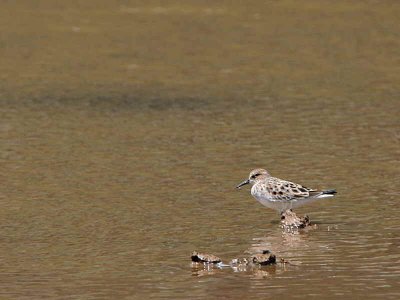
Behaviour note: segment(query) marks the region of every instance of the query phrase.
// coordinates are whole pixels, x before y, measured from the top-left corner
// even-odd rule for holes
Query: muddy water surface
[[[224,1],[206,3],[141,1],[44,2],[5,2],[0,6],[0,66],[1,160],[0,221],[0,295],[6,299],[69,298],[91,299],[200,298],[256,299],[265,298],[371,298],[399,299],[400,244],[398,208],[399,148],[400,139],[399,4],[393,0],[379,3],[373,1],[333,3],[326,1],[253,1],[245,6]],[[253,167],[266,167],[273,175],[318,188],[336,188],[339,193],[335,198],[298,209],[299,214],[307,213],[318,225],[318,229],[298,234],[283,233],[278,224],[278,216],[252,199],[247,189],[235,190],[235,185],[242,181]],[[227,261],[251,250],[269,248],[295,264],[244,271],[192,268],[189,259],[192,250],[214,253]]]

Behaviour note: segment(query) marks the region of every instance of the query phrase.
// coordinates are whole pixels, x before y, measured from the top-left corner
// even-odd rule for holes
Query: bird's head
[[[251,184],[252,185],[258,181],[270,176],[270,175],[267,170],[259,168],[260,169],[255,169],[250,172],[248,179],[245,180],[235,187],[238,188],[238,189],[247,184]]]

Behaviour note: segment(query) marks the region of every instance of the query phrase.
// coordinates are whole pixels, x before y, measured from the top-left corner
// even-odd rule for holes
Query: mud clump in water
[[[304,228],[312,226],[316,226],[311,223],[311,222],[308,216],[306,215],[303,217],[298,217],[294,212],[290,210],[286,210],[281,216],[281,224],[282,228],[291,230],[294,229]]]
[[[228,265],[223,264],[220,258],[212,254],[199,253],[196,251],[192,252],[191,257],[192,262],[198,263],[209,264],[216,264],[227,267],[231,266],[232,267],[242,266],[261,265],[263,266],[266,265],[276,264],[276,256],[268,250],[265,250],[261,253],[257,253],[252,255],[248,258],[238,258],[232,259]]]
[[[276,256],[273,254],[268,253],[264,253],[262,254],[256,254],[252,256],[252,262],[255,264],[263,265],[267,265],[276,264]]]

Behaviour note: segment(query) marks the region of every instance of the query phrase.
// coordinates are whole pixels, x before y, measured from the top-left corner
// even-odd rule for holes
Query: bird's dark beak
[[[242,188],[242,186],[250,183],[250,180],[248,179],[242,182],[238,185],[237,184],[236,188],[240,189],[241,186]]]

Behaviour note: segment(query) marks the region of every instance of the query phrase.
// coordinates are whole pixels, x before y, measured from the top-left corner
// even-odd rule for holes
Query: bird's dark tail
[[[323,194],[333,195],[337,193],[335,189],[332,189],[328,190],[322,191],[322,195]]]

